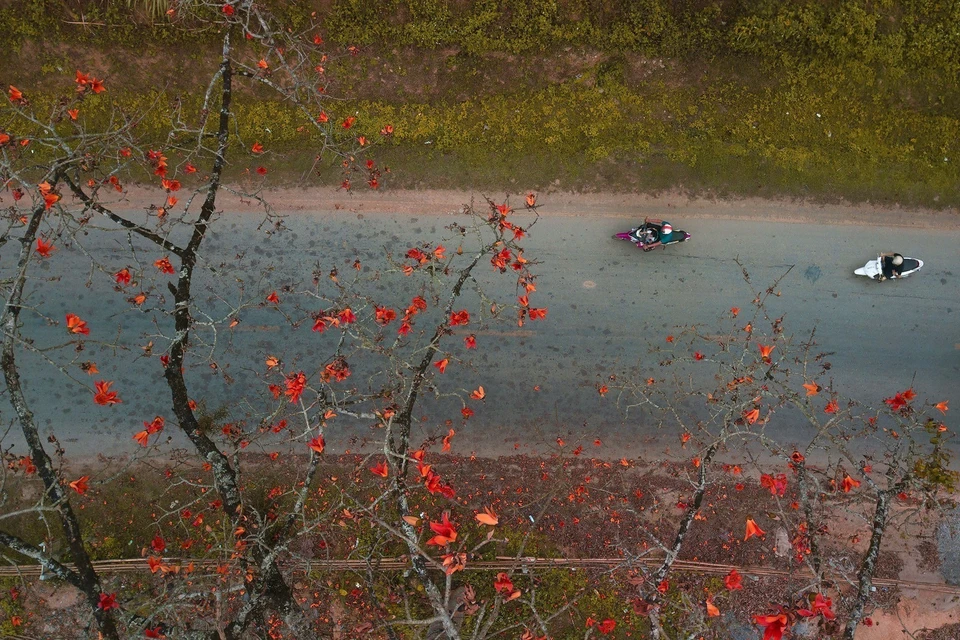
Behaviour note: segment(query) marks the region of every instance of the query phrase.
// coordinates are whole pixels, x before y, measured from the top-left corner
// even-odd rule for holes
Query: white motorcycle
[[[868,261],[863,267],[859,268],[854,271],[855,275],[864,276],[879,281],[889,279],[883,275],[883,262],[884,256],[878,256],[878,258]],[[922,268],[923,264],[921,260],[904,256],[902,264],[899,265],[901,269],[899,274],[894,275],[895,278],[904,278],[918,271]]]

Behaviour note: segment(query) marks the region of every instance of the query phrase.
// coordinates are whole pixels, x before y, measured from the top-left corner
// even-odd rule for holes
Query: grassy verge
[[[599,12],[581,11],[583,2],[535,3],[524,1],[445,3],[434,0],[393,0],[377,7],[353,0],[339,0],[320,8],[322,29],[332,42],[364,44],[360,55],[338,55],[335,43],[328,66],[329,92],[349,99],[330,103],[330,129],[350,143],[356,134],[375,140],[382,125],[393,124],[395,134],[367,153],[391,169],[386,185],[494,190],[518,188],[657,192],[668,188],[719,196],[799,197],[820,200],[870,201],[942,208],[960,206],[960,86],[951,81],[960,67],[948,52],[960,49],[960,38],[942,28],[952,9],[922,0],[875,5],[853,2],[825,8],[803,3],[691,3],[685,10],[653,0],[605,3]],[[82,115],[89,127],[103,126],[115,109],[145,114],[137,134],[150,146],[166,145],[170,106],[177,99],[192,114],[211,66],[215,32],[178,31],[161,20],[127,20],[123,29],[84,28],[51,22],[49,0],[19,0],[21,20],[4,35],[15,54],[10,77],[38,103],[54,103],[53,87],[68,85],[74,66],[108,77],[109,96],[86,104]],[[318,137],[293,108],[254,90],[237,96],[238,144],[261,140],[270,154],[248,162],[235,159],[231,177],[242,178],[258,164],[266,164],[273,184],[296,184],[311,173]],[[172,56],[169,49],[128,49],[129,43],[149,32],[159,45],[190,40],[189,54]],[[113,4],[86,19],[109,23],[120,21],[124,10]],[[288,23],[298,26],[304,17],[285,4],[273,7]],[[338,172],[320,163],[320,181],[340,183]],[[17,122],[0,109],[0,128],[19,134]],[[346,135],[337,118],[358,114],[358,124]],[[0,23],[13,20],[9,7],[0,11]]]

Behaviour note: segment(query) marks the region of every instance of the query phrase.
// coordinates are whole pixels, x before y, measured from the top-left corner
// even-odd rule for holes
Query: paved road
[[[770,312],[785,315],[789,331],[802,335],[815,326],[823,351],[830,351],[835,385],[849,396],[873,402],[912,385],[930,399],[960,401],[960,232],[788,224],[685,217],[681,209],[672,220],[695,236],[689,243],[646,254],[610,236],[628,225],[620,218],[591,215],[542,218],[527,243],[529,256],[540,259],[537,301],[549,308],[548,321],[481,335],[474,369],[450,368],[445,381],[470,389],[481,383],[487,389],[488,403],[460,432],[458,451],[509,452],[518,443],[552,442],[557,435],[603,439],[607,453],[640,453],[657,434],[637,416],[623,417],[610,399],[600,400],[594,386],[611,372],[631,370],[638,376],[658,375],[656,360],[647,349],[683,324],[710,326],[732,305],[748,309],[751,298],[734,260],[738,255],[757,283],[764,285],[793,265]],[[135,358],[150,339],[159,345],[169,324],[154,326],[152,314],[126,311],[103,273],[95,273],[88,289],[89,261],[79,252],[63,246],[36,275],[60,278],[43,284],[32,300],[55,320],[72,311],[88,321],[97,339],[111,340],[122,327],[118,343],[127,350],[90,347],[77,360],[95,359],[105,379],[114,380],[125,404],[110,408],[94,407],[88,393],[33,357],[23,359],[29,393],[43,428],[54,430],[74,455],[128,451],[141,420],[172,413],[157,358]],[[403,249],[427,238],[442,238],[450,217],[376,214],[362,219],[344,212],[300,213],[286,221],[290,232],[269,237],[255,231],[258,218],[228,212],[212,237],[206,253],[209,264],[223,263],[234,283],[206,281],[205,306],[213,317],[222,317],[242,285],[249,293],[292,285],[308,286],[317,259],[324,273],[336,262],[344,274],[355,255],[370,266],[382,257],[384,245]],[[306,327],[294,332],[267,308],[244,311],[242,324],[231,334],[220,334],[215,355],[233,381],[206,367],[191,373],[197,398],[205,397],[210,406],[227,405],[237,411],[263,393],[264,383],[256,378],[266,354],[281,355],[288,364],[311,368],[327,354],[330,344]],[[924,259],[924,270],[904,281],[876,284],[851,273],[868,258],[887,248]],[[125,237],[119,233],[88,237],[88,249],[102,257],[109,271],[131,263],[125,252]],[[426,403],[423,435],[445,432],[444,418],[459,418],[458,404]],[[26,331],[41,346],[64,342],[62,326],[50,327],[35,316],[26,316]],[[408,279],[376,282],[370,293],[406,305]],[[342,422],[329,439],[332,447],[350,447],[345,436],[367,433],[366,425]],[[799,426],[783,419],[784,438],[800,435]],[[11,266],[10,245],[0,253],[4,270]],[[152,251],[140,256],[147,268],[158,255]],[[5,399],[0,413],[7,424],[11,414]]]

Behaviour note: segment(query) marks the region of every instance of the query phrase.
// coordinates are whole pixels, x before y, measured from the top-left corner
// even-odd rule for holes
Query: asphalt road
[[[960,231],[790,224],[686,217],[681,208],[670,221],[694,235],[690,242],[646,254],[610,235],[629,226],[623,218],[593,215],[542,217],[526,243],[528,257],[539,259],[535,305],[549,307],[547,321],[480,332],[472,367],[451,367],[443,381],[465,390],[484,385],[488,401],[459,432],[454,444],[457,453],[505,453],[553,442],[558,435],[568,440],[601,438],[607,455],[641,454],[662,436],[638,414],[625,417],[610,398],[600,399],[595,386],[610,374],[657,375],[657,357],[648,350],[682,325],[713,326],[730,307],[748,308],[753,295],[741,279],[738,256],[757,284],[765,286],[792,267],[769,311],[785,315],[787,330],[802,337],[816,326],[820,350],[830,352],[834,385],[846,395],[872,403],[912,385],[927,400],[960,402]],[[26,389],[44,433],[55,432],[72,456],[131,451],[133,433],[155,415],[173,417],[157,357],[143,357],[142,347],[151,341],[162,346],[170,325],[160,315],[128,310],[122,294],[112,290],[107,273],[130,263],[125,234],[90,234],[84,247],[103,262],[106,272],[91,271],[89,257],[66,246],[42,263],[30,302],[62,325],[54,326],[30,311],[24,313],[24,332],[41,348],[66,342],[62,319],[68,311],[82,316],[93,330],[89,344],[76,361],[94,360],[102,373],[95,379],[114,380],[124,404],[101,408],[91,402],[91,380],[74,367],[68,368],[85,387],[72,382],[35,354],[22,356]],[[288,285],[307,286],[318,260],[324,274],[335,264],[345,273],[356,255],[368,266],[382,260],[385,246],[397,251],[431,238],[441,239],[453,217],[398,214],[355,215],[342,212],[298,213],[287,219],[288,233],[269,236],[257,231],[258,217],[227,212],[215,228],[206,249],[206,262],[231,276],[226,282],[204,277],[202,301],[211,318],[223,318],[241,290],[252,296]],[[276,312],[262,308],[245,311],[237,329],[219,334],[211,352],[221,368],[200,367],[189,374],[197,399],[241,413],[267,395],[260,376],[266,355],[279,355],[288,366],[315,367],[333,345],[305,327],[293,331]],[[924,270],[907,279],[879,284],[853,276],[853,270],[884,249],[924,259]],[[422,437],[445,433],[444,419],[459,421],[459,403],[425,400]],[[337,431],[329,431],[328,444],[333,450],[357,447],[348,438],[368,433],[366,424],[338,418]],[[369,292],[404,307],[411,294],[403,277],[375,282]],[[786,420],[779,427],[785,439],[801,435],[801,427]],[[12,245],[0,251],[3,272],[12,268]],[[148,271],[158,255],[152,250],[138,256]],[[0,415],[8,425],[13,415],[5,399]],[[4,445],[21,442],[15,428],[4,438]],[[200,330],[197,337],[213,342],[211,332]],[[94,343],[117,340],[115,349]],[[483,283],[493,277],[485,265]]]

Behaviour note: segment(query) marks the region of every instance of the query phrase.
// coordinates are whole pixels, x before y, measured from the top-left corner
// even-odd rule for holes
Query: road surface
[[[682,325],[712,326],[732,306],[749,309],[752,295],[740,276],[739,258],[757,285],[765,286],[792,267],[770,307],[771,315],[784,315],[788,332],[802,337],[815,327],[821,351],[829,352],[834,386],[847,396],[871,403],[911,386],[919,391],[922,399],[960,401],[960,232],[954,224],[947,229],[836,225],[764,221],[761,214],[743,218],[705,206],[671,208],[670,221],[694,235],[690,242],[646,254],[611,235],[630,227],[630,209],[565,210],[554,216],[545,197],[543,215],[526,242],[528,257],[540,260],[534,304],[550,308],[547,321],[480,331],[472,368],[452,366],[443,381],[463,389],[484,385],[488,399],[472,419],[460,427],[459,403],[424,401],[420,437],[446,433],[445,419],[453,419],[458,431],[454,452],[492,454],[539,449],[559,436],[569,441],[602,439],[601,455],[637,455],[676,442],[676,434],[663,434],[637,414],[624,417],[611,398],[601,399],[595,387],[611,373],[662,376],[649,346],[661,344]],[[155,415],[173,417],[157,356],[145,357],[141,348],[151,341],[160,346],[170,324],[154,326],[151,315],[128,310],[106,276],[115,269],[131,263],[123,233],[92,235],[83,242],[104,263],[104,272],[91,271],[88,257],[64,245],[34,273],[55,280],[39,284],[30,301],[62,325],[53,327],[34,314],[24,313],[25,331],[40,346],[65,343],[64,313],[78,313],[92,328],[91,344],[76,360],[95,360],[101,372],[97,379],[114,380],[124,404],[103,408],[92,404],[87,376],[70,369],[86,387],[75,384],[35,356],[22,355],[27,392],[44,433],[55,432],[71,456],[130,452],[132,434]],[[233,281],[230,286],[205,280],[202,298],[212,317],[223,318],[241,287],[250,295],[288,285],[307,287],[318,259],[324,275],[334,264],[345,274],[355,256],[370,267],[382,260],[385,245],[398,252],[419,242],[442,238],[453,214],[412,214],[408,207],[402,212],[299,211],[285,219],[289,232],[269,236],[256,229],[260,216],[228,210],[214,228],[205,252],[208,266],[223,263]],[[205,399],[208,407],[228,406],[237,414],[266,389],[260,375],[266,355],[280,355],[288,367],[316,368],[331,346],[306,326],[293,331],[274,310],[259,308],[243,311],[241,325],[219,335],[213,358],[224,366],[191,371],[196,399]],[[852,271],[882,249],[924,259],[925,269],[907,279],[879,284],[854,276]],[[327,437],[331,450],[356,449],[369,424],[340,418]],[[376,283],[369,292],[403,307],[412,293],[402,278]],[[786,419],[775,427],[785,440],[802,435],[802,427]],[[148,271],[159,254],[151,250],[138,256]],[[11,244],[1,254],[4,271],[11,267]],[[117,338],[117,350],[92,345]],[[7,424],[12,415],[6,400],[0,410]],[[15,428],[3,444],[21,442]],[[294,294],[279,293],[287,305]],[[499,289],[512,299],[512,288]]]

